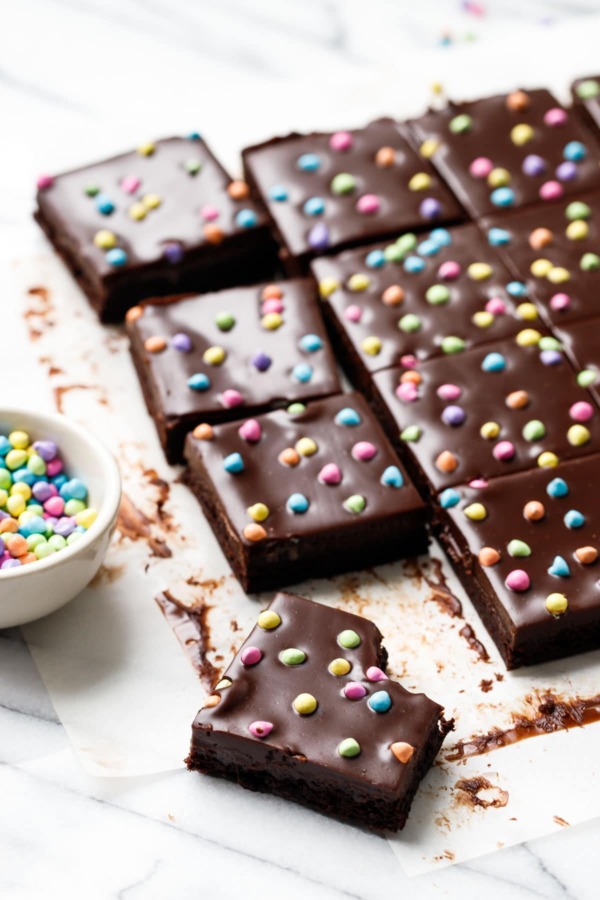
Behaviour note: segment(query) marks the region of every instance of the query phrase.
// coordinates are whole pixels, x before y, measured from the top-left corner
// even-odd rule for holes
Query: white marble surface
[[[388,105],[397,92],[399,109],[419,109],[431,80],[440,77],[460,86],[469,82],[469,67],[485,58],[499,60],[498,81],[519,80],[539,64],[544,80],[558,87],[593,59],[592,36],[598,34],[598,19],[574,21],[597,11],[598,3],[496,3],[483,18],[463,12],[460,3],[423,0],[413,8],[397,0],[306,0],[302,3],[230,0],[215,3],[154,0],[21,0],[5,10],[0,41],[0,108],[3,120],[0,177],[0,258],[31,254],[43,244],[29,221],[34,176],[41,170],[56,170],[160,133],[186,131],[208,120],[221,150],[234,161],[236,147],[253,138],[251,85],[269,99],[281,128],[294,121],[295,109],[283,110],[282,82],[291,79],[318,93],[325,82],[341,84],[339,98],[355,84],[357,122],[364,110],[397,112]],[[258,831],[234,786],[191,778],[183,770],[141,779],[94,779],[81,771],[18,630],[0,633],[0,897],[36,898],[289,897],[333,898],[470,897],[486,893],[495,898],[594,898],[599,895],[592,867],[600,836],[598,821],[408,882],[386,842],[324,819],[316,825],[313,814],[264,796],[255,801],[272,814],[274,827]],[[505,49],[519,27],[549,19],[539,30],[554,35],[510,59],[514,71],[507,72]],[[6,295],[2,304],[6,334],[16,334],[20,312]],[[315,114],[315,125],[349,114],[334,103]],[[382,70],[387,89],[373,96],[366,87]],[[410,61],[417,49],[425,71],[409,81]],[[278,828],[297,834],[297,842],[277,843]],[[34,382],[42,373],[33,374],[25,391],[35,403]],[[453,44],[438,47],[443,31],[451,32]],[[475,31],[479,40],[467,47],[466,32]],[[308,125],[306,105],[296,113]]]

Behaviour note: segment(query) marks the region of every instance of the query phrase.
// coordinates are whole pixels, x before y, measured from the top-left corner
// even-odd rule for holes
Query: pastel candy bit
[[[518,569],[514,569],[506,576],[506,586],[510,589],[516,592],[525,592],[530,586],[530,579],[528,574],[524,570]]]
[[[242,424],[238,430],[238,432],[243,439],[250,443],[256,443],[260,441],[262,433],[261,427],[258,421],[254,419],[248,419]]]
[[[252,736],[260,739],[264,739],[272,732],[274,727],[272,723],[265,721],[255,721],[248,726],[248,729]]]
[[[245,648],[240,655],[240,660],[244,666],[253,666],[259,663],[263,656],[262,651],[256,647],[251,646]]]
[[[343,692],[345,697],[350,700],[359,700],[363,698],[367,695],[367,689],[360,682],[350,682],[344,686]]]
[[[390,749],[395,758],[401,763],[405,765],[409,762],[415,751],[415,747],[406,742],[399,741],[391,744]]]
[[[372,682],[376,682],[380,681],[387,680],[387,676],[380,667],[372,666],[367,669],[366,676],[368,680]]]
[[[404,479],[400,469],[396,466],[392,465],[387,467],[384,471],[381,477],[381,483],[390,487],[397,488],[403,487]]]
[[[548,569],[548,573],[559,577],[566,578],[570,576],[570,567],[564,557],[557,555]]]
[[[357,460],[362,461],[368,461],[374,458],[377,454],[377,447],[370,442],[362,441],[354,445],[351,452],[353,457]]]
[[[342,473],[339,467],[333,463],[328,463],[320,470],[318,478],[323,484],[332,485],[337,485],[341,483],[342,479]]]

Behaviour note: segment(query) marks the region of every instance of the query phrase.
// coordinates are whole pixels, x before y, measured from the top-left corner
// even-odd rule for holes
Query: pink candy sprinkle
[[[343,693],[347,699],[354,700],[362,699],[367,693],[366,688],[361,684],[357,682],[350,682],[344,686]]]
[[[238,391],[234,389],[226,389],[221,396],[221,404],[227,409],[236,407],[242,405],[244,401],[242,394]]]
[[[486,157],[478,157],[472,161],[469,167],[469,171],[472,176],[478,178],[484,178],[489,175],[493,168],[493,161]]]
[[[496,445],[495,445],[492,451],[494,457],[500,461],[507,461],[512,459],[515,454],[515,446],[509,441],[501,441]]]
[[[412,355],[408,354],[400,357],[399,363],[403,368],[412,370],[418,367],[418,361],[416,357]]]
[[[469,487],[476,489],[484,489],[488,487],[488,480],[481,478],[477,478],[469,482]]]
[[[282,313],[285,309],[283,302],[279,299],[271,298],[263,302],[261,309],[263,315],[270,313]]]
[[[256,443],[260,440],[262,433],[261,427],[258,421],[254,419],[249,419],[242,424],[238,430],[239,435],[245,440],[251,443]]]
[[[363,461],[367,461],[373,458],[377,453],[377,447],[370,442],[362,441],[355,444],[352,449],[352,455],[356,460]]]
[[[397,397],[404,402],[415,402],[418,398],[418,387],[412,382],[401,382],[396,388],[395,392]]]
[[[571,298],[568,294],[564,293],[557,293],[551,297],[549,302],[550,306],[553,310],[558,311],[566,309],[570,306],[571,302]]]
[[[485,310],[490,313],[494,315],[501,315],[506,313],[506,307],[505,303],[501,298],[497,297],[491,297],[485,305]]]
[[[550,127],[562,126],[567,122],[567,112],[561,108],[552,108],[545,113],[544,118],[544,124]]]
[[[351,305],[346,308],[344,315],[346,319],[354,323],[360,322],[362,315],[362,310],[359,306],[355,305]]]
[[[580,400],[571,406],[569,412],[571,418],[577,422],[587,422],[594,416],[594,410],[591,404]]]
[[[46,473],[49,478],[53,477],[61,473],[63,469],[63,464],[62,460],[58,458],[55,458],[47,462],[46,467]]]
[[[272,723],[265,721],[255,721],[248,726],[249,731],[255,738],[265,738],[270,734],[274,727]]]
[[[261,650],[256,647],[247,647],[242,652],[240,657],[241,661],[244,666],[252,666],[257,664],[261,660],[263,655]]]
[[[215,207],[208,205],[201,208],[200,214],[203,220],[208,222],[216,220],[219,216],[219,211]]]
[[[52,496],[43,505],[44,510],[49,516],[60,517],[64,510],[65,502],[61,496]]]
[[[508,588],[514,591],[522,592],[527,590],[530,586],[530,579],[528,575],[524,570],[517,569],[511,571],[506,578],[505,583]]]
[[[43,174],[38,177],[36,182],[38,189],[43,190],[50,188],[54,184],[54,177],[48,174]]]
[[[386,675],[383,670],[376,666],[372,666],[367,669],[366,676],[369,681],[376,682],[384,680],[388,680]]]
[[[335,464],[329,463],[322,468],[318,476],[319,481],[325,484],[332,485],[336,485],[340,483],[342,479],[342,474],[340,468]]]
[[[562,196],[564,192],[563,186],[558,181],[547,181],[540,188],[539,195],[541,199],[548,200],[556,199]]]
[[[334,151],[344,151],[350,149],[353,144],[353,139],[351,133],[344,131],[333,133],[329,140],[330,148]]]
[[[438,397],[443,400],[448,401],[456,400],[461,397],[462,389],[458,386],[447,382],[439,387],[436,392]]]
[[[139,188],[141,184],[139,177],[129,175],[123,178],[120,185],[123,191],[130,194],[134,194]]]
[[[455,261],[448,261],[441,264],[438,270],[438,275],[442,280],[451,281],[457,279],[461,274],[462,270],[460,264]]]
[[[359,198],[356,204],[356,209],[359,213],[368,214],[376,213],[380,207],[380,200],[375,194],[366,194]]]

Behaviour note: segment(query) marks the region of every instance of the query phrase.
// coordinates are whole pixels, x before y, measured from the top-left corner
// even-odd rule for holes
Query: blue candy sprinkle
[[[448,509],[457,505],[461,499],[460,494],[456,489],[448,488],[442,492],[439,498],[440,504],[443,509]]]
[[[559,498],[567,496],[569,493],[569,488],[567,482],[561,478],[558,477],[551,480],[547,486],[547,491],[548,495],[554,498]]]
[[[85,500],[87,496],[87,489],[84,483],[80,479],[74,478],[65,483],[60,489],[59,494],[66,501],[72,499]]]
[[[506,360],[504,356],[497,352],[491,352],[486,355],[482,363],[482,369],[487,372],[502,372],[506,367]]]
[[[305,214],[312,216],[321,215],[325,209],[325,201],[319,197],[310,197],[304,204],[303,210]]]
[[[585,145],[578,141],[572,141],[567,143],[562,154],[566,160],[573,162],[578,162],[584,160],[587,155],[587,151]]]
[[[417,250],[420,255],[427,257],[434,256],[439,253],[442,248],[436,241],[429,239],[424,241],[419,244]]]
[[[195,131],[191,131],[193,132],[188,133],[187,138],[188,140],[197,141],[201,140],[201,136],[199,132]]]
[[[105,255],[105,259],[108,264],[114,267],[121,267],[127,264],[128,258],[126,251],[121,248],[116,247],[107,251]]]
[[[338,412],[335,417],[335,424],[351,427],[360,425],[362,420],[358,412],[354,409],[349,407],[345,407]]]
[[[251,228],[256,226],[258,218],[255,212],[250,209],[242,209],[236,214],[235,219],[237,226],[243,228]]]
[[[13,483],[24,482],[31,487],[36,482],[41,479],[33,473],[27,468],[22,468],[16,471],[13,471],[12,475]]]
[[[63,473],[60,474],[51,478],[51,482],[60,492],[60,488],[68,481],[67,476]]]
[[[113,212],[115,208],[114,204],[109,197],[105,194],[97,194],[96,201],[96,207],[99,212],[104,215],[108,215]]]
[[[491,246],[505,246],[511,244],[511,233],[505,229],[494,227],[489,230],[488,235],[488,241]]]
[[[581,527],[585,524],[586,520],[584,515],[577,510],[569,510],[564,517],[564,522],[567,527],[571,529],[577,529]]]
[[[242,456],[238,453],[234,452],[223,459],[223,467],[228,473],[235,474],[242,472],[244,469],[244,464]]]
[[[33,516],[26,524],[20,525],[19,530],[22,535],[26,537],[32,534],[45,534],[47,527],[46,520],[39,516]]]
[[[506,285],[506,289],[510,296],[515,297],[523,297],[527,296],[527,288],[525,284],[519,281],[511,281]]]
[[[504,207],[508,207],[513,205],[515,198],[514,191],[508,187],[500,187],[491,192],[490,199],[495,206]]]
[[[307,153],[300,156],[297,161],[298,168],[306,172],[316,172],[320,167],[321,161],[318,155],[313,153]]]
[[[211,385],[210,377],[203,373],[197,373],[188,378],[187,384],[192,390],[199,391],[205,391],[209,389]]]
[[[384,690],[376,692],[370,696],[367,702],[370,709],[378,713],[385,713],[391,708],[392,704],[391,698],[388,692]]]
[[[571,573],[570,568],[566,560],[562,556],[556,555],[552,564],[547,570],[549,574],[560,577],[569,577]]]
[[[13,449],[12,445],[8,439],[5,435],[0,435],[0,456],[5,456],[9,451]]]
[[[365,260],[367,267],[372,268],[379,268],[383,266],[386,261],[384,252],[380,250],[374,250],[368,253]]]
[[[295,514],[304,514],[308,509],[310,504],[308,499],[302,493],[294,493],[288,498],[287,505],[287,509]]]
[[[418,274],[424,270],[426,265],[424,261],[420,258],[416,256],[408,256],[404,262],[404,268],[406,272]]]
[[[429,235],[429,239],[434,241],[440,247],[449,247],[452,243],[452,238],[450,232],[446,229],[442,228],[438,228],[431,231]]]
[[[287,200],[289,195],[287,190],[284,186],[280,185],[276,185],[271,187],[269,191],[269,198],[276,202],[283,202]]]
[[[404,479],[400,470],[397,466],[391,465],[385,469],[381,477],[381,483],[394,488],[398,488],[402,487],[404,483]]]
[[[315,352],[323,348],[323,340],[316,334],[309,333],[302,336],[299,343],[301,349],[307,352]]]
[[[303,383],[310,382],[313,374],[313,368],[306,363],[299,363],[292,369],[292,379],[298,382]]]

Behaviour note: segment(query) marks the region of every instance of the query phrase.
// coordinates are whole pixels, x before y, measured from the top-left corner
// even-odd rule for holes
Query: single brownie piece
[[[409,123],[420,146],[421,154],[430,159],[473,218],[497,211],[547,202],[578,191],[600,186],[600,148],[594,136],[587,132],[573,113],[561,107],[556,98],[546,90],[519,91],[463,103],[450,103],[443,109],[429,111],[422,117]]]
[[[561,465],[551,471],[537,470],[445,490],[438,498],[440,536],[459,577],[472,599],[509,668],[536,663],[600,647],[600,506],[598,502],[600,477],[600,456],[594,455]]]
[[[275,259],[274,246],[262,214],[249,198],[249,188],[243,181],[233,181],[197,134],[186,138],[172,138],[145,144],[135,151],[56,176],[42,176],[38,181],[36,219],[81,286],[103,321],[121,320],[126,310],[142,298],[191,290],[202,292],[240,283],[249,283],[272,276]]]
[[[415,369],[392,368],[373,375],[376,403],[411,472],[424,491],[436,492],[448,486],[537,467],[552,468],[560,461],[600,451],[600,413],[594,406],[590,393],[578,385],[575,372],[563,353],[557,340],[534,329],[524,329],[514,340],[486,345],[466,352],[460,356],[431,359]]]
[[[421,229],[462,218],[464,213],[426,160],[420,159],[408,142],[402,127],[389,119],[381,119],[353,132],[295,134],[271,140],[243,151],[245,176],[257,201],[264,203],[281,244],[281,260],[292,275],[304,270],[309,259],[335,250],[396,234],[405,229]]]
[[[600,405],[600,316],[593,319],[583,320],[571,323],[565,326],[555,328],[554,332],[563,345],[565,352],[576,369],[578,383],[583,387],[587,387]]]
[[[398,461],[381,428],[361,395],[349,393],[304,405],[297,402],[284,410],[239,422],[216,426],[200,425],[186,438],[185,455],[188,465],[188,482],[197,496],[235,574],[247,592],[282,587],[309,577],[317,577],[368,567],[426,551],[425,507]]]
[[[155,422],[167,459],[172,462],[181,461],[185,434],[201,422],[215,423],[240,418],[284,406],[291,402],[340,393],[341,387],[313,282],[305,279],[251,287],[240,287],[217,293],[188,298],[167,304],[149,304],[131,309],[126,316],[133,358],[141,381],[148,409]]]
[[[584,121],[596,131],[600,126],[600,75],[575,80],[572,86],[572,91],[573,107],[581,116]]]
[[[194,721],[188,767],[237,782],[247,789],[273,794],[370,829],[396,831],[404,827],[418,785],[431,766],[452,723],[444,720],[442,708],[423,694],[412,694],[385,675],[387,656],[379,630],[370,620],[290,594],[278,593],[268,609],[260,613],[256,625]]]
[[[332,323],[344,361],[356,384],[365,387],[370,373],[401,363],[406,367],[413,367],[416,361],[439,355],[454,355],[473,346],[516,334],[523,326],[523,320],[534,321],[538,316],[537,308],[527,300],[521,283],[515,283],[499,257],[474,225],[464,225],[450,230],[439,228],[420,238],[411,233],[401,236],[395,243],[374,245],[315,260],[311,268],[319,283],[324,308]]]
[[[600,314],[600,193],[577,195],[567,200],[501,217],[487,217],[481,222],[490,244],[499,252],[514,275],[527,281],[543,316],[552,325]]]

